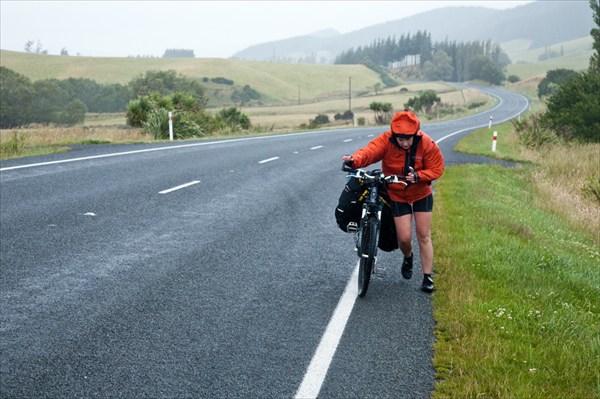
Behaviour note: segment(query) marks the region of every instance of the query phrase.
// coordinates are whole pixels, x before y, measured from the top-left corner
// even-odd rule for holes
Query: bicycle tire
[[[366,295],[368,288],[376,257],[378,232],[377,229],[377,218],[371,215],[365,222],[362,228],[361,247],[359,264],[358,287],[358,296],[362,298]]]

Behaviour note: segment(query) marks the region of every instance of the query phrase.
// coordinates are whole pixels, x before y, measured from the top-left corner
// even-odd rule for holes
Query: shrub
[[[319,125],[328,124],[330,121],[328,116],[324,114],[319,114],[314,118],[315,123]]]
[[[234,84],[234,81],[223,77],[217,77],[209,79],[214,83],[219,84],[230,85],[230,86]]]
[[[248,130],[251,126],[250,120],[248,116],[235,107],[230,107],[221,110],[217,113],[216,118],[221,124],[221,126],[228,127],[234,129]]]
[[[596,178],[590,178],[588,183],[583,187],[582,191],[588,196],[592,198],[595,198],[599,203],[600,201],[600,177]]]
[[[344,114],[337,113],[334,115],[334,119],[337,120],[353,120],[354,118],[354,114],[352,111],[348,110],[343,113]]]
[[[374,111],[375,117],[374,115],[375,125],[383,125],[388,124],[391,120],[392,116],[393,108],[391,103],[372,102],[369,107],[370,109]]]
[[[533,114],[521,121],[517,120],[513,120],[512,123],[517,133],[520,144],[527,148],[536,149],[548,144],[557,142],[558,138],[554,133],[547,128],[543,121],[543,117],[538,114]]]

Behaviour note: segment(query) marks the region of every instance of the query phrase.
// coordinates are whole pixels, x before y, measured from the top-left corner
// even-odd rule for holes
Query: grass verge
[[[600,391],[600,304],[600,256],[598,228],[578,228],[566,217],[547,205],[555,199],[541,189],[533,176],[547,169],[539,160],[518,169],[486,165],[459,165],[448,168],[436,185],[436,206],[433,230],[436,252],[437,292],[433,295],[436,330],[434,365],[437,371],[437,383],[433,398],[598,398]],[[592,204],[596,221],[599,217],[598,204]],[[514,152],[516,158],[524,157]]]

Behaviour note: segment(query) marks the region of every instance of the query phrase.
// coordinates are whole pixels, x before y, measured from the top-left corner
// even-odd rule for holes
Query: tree
[[[438,80],[443,80],[447,81],[451,80],[453,73],[452,61],[448,55],[445,51],[439,50],[441,51],[436,51],[431,60],[425,62],[424,67],[424,73],[426,78],[433,81]]]
[[[374,86],[374,88],[373,86],[376,95],[378,95],[380,91],[381,91],[383,87],[381,83],[379,82],[377,82]]]
[[[249,85],[245,85],[241,91],[235,89],[230,98],[235,102],[241,104],[239,105],[244,105],[248,103],[253,100],[259,100],[261,97],[260,93],[253,89]]]
[[[581,141],[592,142],[600,142],[600,95],[600,73],[587,73],[579,74],[568,82],[560,87],[556,93],[550,97],[548,101],[547,112],[544,118],[552,129],[560,136],[566,139],[574,138]]]
[[[33,108],[35,112],[33,116],[33,122],[45,124],[58,122],[60,113],[64,107],[68,102],[68,94],[61,85],[59,80],[55,79],[48,79],[34,82],[35,96],[33,102]]]
[[[433,90],[425,90],[420,96],[416,97],[410,98],[406,104],[403,105],[406,107],[412,108],[417,112],[424,108],[426,113],[429,113],[434,104],[441,102],[441,100]]]
[[[577,72],[569,69],[560,68],[548,71],[545,77],[539,82],[537,89],[539,98],[553,94],[560,86],[566,83],[577,75]]]
[[[590,6],[593,12],[593,18],[597,28],[593,28],[590,33],[593,39],[593,46],[594,52],[590,60],[589,72],[592,73],[600,74],[600,0],[590,0]]]
[[[436,95],[435,91],[431,90],[427,90],[421,94],[420,98],[420,102],[423,107],[424,108],[426,113],[429,113],[434,104],[441,102],[441,99]]]
[[[79,99],[75,99],[66,105],[64,109],[59,113],[58,121],[57,122],[71,126],[85,121],[85,115],[87,111],[86,105]]]
[[[167,49],[163,55],[163,58],[195,58],[194,51],[190,49]]]
[[[30,53],[34,50],[32,50],[34,42],[30,40],[28,41],[27,41],[24,47],[25,52]]]
[[[31,117],[33,100],[35,96],[35,90],[30,80],[26,77],[3,66],[0,69],[0,128],[7,128],[23,126],[31,122]]]
[[[599,63],[600,41],[600,2],[596,0],[590,0],[590,6],[594,13],[594,18],[597,28],[592,29],[591,33],[594,40],[593,47],[595,51],[590,59],[590,64],[587,72],[578,74],[562,85],[558,89],[548,100],[548,109],[544,116],[544,121],[560,136],[564,138],[573,138],[581,141],[600,142],[600,95],[600,68]]]
[[[495,85],[500,85],[505,80],[505,76],[501,66],[493,62],[489,57],[482,55],[477,55],[471,59],[468,70],[470,79],[478,79],[483,80]]]

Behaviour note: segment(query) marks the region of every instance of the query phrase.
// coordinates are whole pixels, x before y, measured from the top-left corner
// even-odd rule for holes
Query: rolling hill
[[[500,10],[485,8],[485,2],[479,7],[446,7],[422,13],[409,17],[380,24],[343,34],[328,31],[326,35],[319,33],[254,45],[236,53],[231,57],[237,59],[271,61],[278,59],[296,60],[313,55],[317,63],[331,63],[341,51],[371,44],[374,40],[413,35],[418,31],[428,31],[434,42],[447,40],[460,42],[493,40],[496,44],[523,40],[527,42],[528,50],[556,45],[562,42],[590,36],[590,31],[594,26],[591,9],[587,0],[573,1],[537,1],[510,9]],[[522,61],[517,54],[507,52],[513,63]]]

